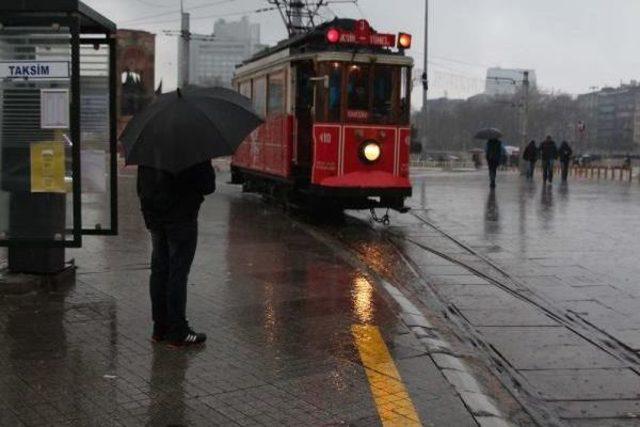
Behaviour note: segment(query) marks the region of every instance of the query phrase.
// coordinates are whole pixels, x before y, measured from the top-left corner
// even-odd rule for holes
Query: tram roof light
[[[336,44],[340,41],[340,37],[341,35],[339,30],[335,28],[331,28],[327,31],[326,35],[327,41],[332,44]]]
[[[396,46],[400,49],[407,49],[411,48],[412,42],[412,35],[407,33],[399,33],[398,38],[398,46]]]

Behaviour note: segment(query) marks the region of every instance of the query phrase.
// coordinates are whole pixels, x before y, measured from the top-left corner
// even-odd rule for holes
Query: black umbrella
[[[245,138],[263,122],[253,108],[249,99],[232,90],[221,88],[200,88],[194,86],[157,96],[153,102],[140,113],[133,117],[125,129],[120,140],[125,150],[126,164],[148,166],[167,171],[171,173],[177,173],[193,165],[213,158],[232,155]]]
[[[475,138],[476,139],[486,140],[497,139],[501,138],[503,135],[501,131],[499,129],[495,128],[484,128],[486,129],[482,129],[476,133]]]

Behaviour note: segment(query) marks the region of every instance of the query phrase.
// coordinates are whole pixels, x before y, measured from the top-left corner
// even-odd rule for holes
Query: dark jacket
[[[488,164],[498,165],[502,162],[503,152],[502,141],[495,139],[491,139],[493,140],[488,140],[486,145],[485,152],[486,160]]]
[[[572,156],[573,152],[571,148],[567,142],[563,141],[559,149],[559,157],[561,162],[569,162]]]
[[[557,144],[552,140],[544,140],[540,145],[540,157],[542,161],[553,160],[557,159],[558,155]]]
[[[538,149],[535,143],[536,142],[531,141],[526,147],[523,154],[523,159],[526,161],[532,162],[536,162],[538,159]]]
[[[215,173],[210,162],[205,162],[193,166],[175,175],[151,167],[139,166],[138,171],[137,191],[140,199],[142,212],[147,228],[152,229],[167,224],[192,221],[197,219],[200,206],[204,199],[204,195],[212,194],[215,190]]]

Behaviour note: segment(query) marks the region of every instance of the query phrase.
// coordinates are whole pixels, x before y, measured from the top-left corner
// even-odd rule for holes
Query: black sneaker
[[[202,333],[197,333],[190,329],[189,329],[186,334],[182,339],[176,340],[169,340],[169,346],[174,348],[178,348],[191,346],[203,344],[207,338],[206,334]]]

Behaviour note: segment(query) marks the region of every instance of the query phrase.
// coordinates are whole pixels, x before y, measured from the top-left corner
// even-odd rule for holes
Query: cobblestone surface
[[[461,318],[500,362],[499,369],[506,370],[532,394],[534,405],[572,425],[638,425],[640,386],[638,351],[640,347],[640,264],[636,261],[640,243],[637,233],[640,223],[640,185],[633,183],[577,181],[545,188],[539,183],[526,183],[514,174],[501,177],[496,192],[490,192],[484,173],[418,175],[414,180],[413,215],[393,217],[390,234],[397,245],[448,305],[453,316]]]
[[[188,312],[192,326],[209,334],[207,345],[198,350],[175,351],[150,343],[150,311],[147,285],[149,240],[143,227],[133,189],[133,175],[121,176],[120,236],[112,238],[85,237],[84,249],[69,251],[79,268],[75,286],[18,297],[0,297],[0,425],[333,425],[338,424],[377,425],[381,421],[351,332],[353,325],[365,324],[378,326],[418,414],[425,425],[477,425],[460,398],[395,311],[391,310],[377,287],[358,270],[344,262],[279,211],[226,185],[203,205],[199,249],[190,280]],[[386,402],[394,402],[395,386],[377,393]]]

